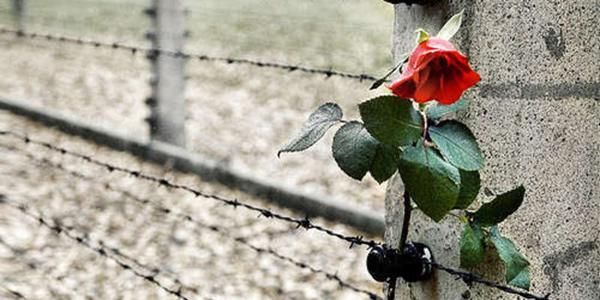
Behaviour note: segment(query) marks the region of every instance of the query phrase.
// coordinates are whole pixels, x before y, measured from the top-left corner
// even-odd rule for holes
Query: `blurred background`
[[[250,172],[265,178],[276,178],[281,184],[299,187],[306,191],[336,196],[347,201],[360,202],[382,212],[382,189],[369,177],[360,184],[346,177],[336,166],[330,151],[331,135],[306,153],[284,155],[278,160],[274,154],[300,128],[302,123],[314,109],[324,102],[334,101],[340,104],[349,118],[356,116],[357,103],[373,95],[368,90],[371,81],[359,81],[279,70],[190,59],[185,65],[186,140],[188,148],[215,158],[232,167]],[[297,1],[283,3],[271,0],[223,1],[185,1],[185,27],[189,35],[185,40],[184,51],[214,56],[252,59],[355,73],[379,75],[385,74],[391,65],[391,35],[393,19],[393,7],[381,1]],[[70,113],[94,124],[135,136],[147,136],[149,130],[145,119],[150,114],[144,102],[151,93],[150,81],[151,77],[150,62],[142,55],[132,55],[127,52],[68,44],[1,36],[2,49],[0,53],[5,73],[0,82],[0,93],[3,97],[22,100]],[[150,1],[132,0],[25,0],[25,29],[32,32],[50,33],[101,41],[150,46],[145,34],[151,30],[150,18],[142,12],[151,5]],[[0,26],[13,27],[12,0],[0,1]]]
[[[233,236],[251,237],[251,241],[280,250],[285,254],[316,265],[377,294],[379,290],[363,269],[366,252],[312,232],[296,231],[281,224],[257,219],[255,214],[227,208],[117,174],[105,174],[104,170],[4,137],[0,141],[0,192],[11,192],[48,216],[59,216],[63,221],[160,269],[168,286],[189,286],[182,290],[192,299],[358,299],[369,298],[342,288],[337,284],[273,258],[261,256],[217,234],[202,232],[177,218],[161,216],[103,188],[106,181],[207,221],[229,227]],[[357,116],[357,103],[376,94],[367,90],[372,82],[220,62],[190,59],[185,62],[185,148],[218,161],[223,166],[249,173],[277,185],[296,188],[311,195],[324,195],[383,214],[385,188],[367,176],[360,182],[350,179],[339,170],[331,156],[331,133],[307,152],[276,157],[277,149],[296,133],[310,113],[322,103],[334,101],[341,105],[348,120]],[[219,57],[245,59],[380,76],[391,67],[392,6],[381,1],[343,0],[283,1],[266,0],[186,1],[184,52]],[[6,34],[0,34],[0,97],[61,112],[99,127],[133,137],[149,137],[149,108],[144,101],[151,95],[152,67],[145,54]],[[0,297],[21,299],[8,291],[17,291],[26,299],[172,299],[171,295],[120,269],[118,265],[55,235],[7,207],[0,209]],[[25,0],[23,23],[25,31],[151,48],[147,33],[152,31],[151,18],[142,11],[152,6],[151,0]],[[117,152],[1,111],[0,126],[21,132],[125,166],[130,166],[221,194],[265,205],[261,200],[200,179]],[[32,155],[99,178],[97,184],[74,178],[57,169],[31,160]],[[16,28],[12,0],[0,0],[0,28]],[[362,234],[342,225],[316,220],[344,232]],[[302,217],[302,213],[286,212]]]

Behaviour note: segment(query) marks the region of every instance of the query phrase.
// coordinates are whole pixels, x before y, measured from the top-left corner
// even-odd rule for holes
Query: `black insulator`
[[[419,243],[407,243],[402,254],[398,249],[394,249],[385,244],[373,247],[367,257],[367,270],[376,281],[383,282],[390,278],[395,278],[400,277],[409,282],[423,281],[429,279],[432,273],[434,259],[430,248],[423,244]]]

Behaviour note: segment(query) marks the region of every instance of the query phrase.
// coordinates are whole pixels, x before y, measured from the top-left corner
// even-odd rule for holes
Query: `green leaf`
[[[419,44],[423,42],[428,40],[430,37],[428,32],[421,28],[420,28],[416,30],[417,34],[416,44],[418,45]]]
[[[507,283],[514,286],[528,290],[530,286],[530,278],[529,263],[525,257],[520,253],[514,243],[509,239],[501,236],[497,227],[492,227],[491,232],[491,240],[495,247],[500,259],[504,262],[506,270],[505,277]]]
[[[462,11],[450,18],[438,33],[436,37],[442,38],[448,40],[449,40],[457,33],[460,28],[462,22],[462,18],[464,10],[462,10]]]
[[[462,268],[471,268],[475,267],[483,262],[485,258],[485,237],[483,231],[479,226],[472,224],[466,224],[462,233],[460,241],[460,264]]]
[[[455,167],[448,163],[438,154],[436,150],[430,147],[425,147],[421,140],[416,146],[411,146],[406,148],[401,156],[399,167],[400,174],[406,189],[421,211],[437,222],[441,220],[454,206],[459,195],[460,177],[459,170]]]
[[[359,104],[359,108],[361,116],[366,128],[370,134],[382,143],[394,146],[400,146],[414,143],[419,139],[422,133],[423,119],[419,112],[414,109],[411,101],[399,98],[395,96],[380,96]]]
[[[370,169],[373,161],[376,155],[376,150],[379,143],[376,139],[371,136],[360,122],[353,121],[346,124],[339,129],[334,136],[332,148],[333,156],[339,167],[347,174],[351,177],[357,180],[361,180]]]
[[[388,80],[386,79],[390,76],[405,63],[408,59],[410,55],[410,53],[403,53],[399,58],[399,63],[386,74],[386,75],[379,79],[374,82],[370,88],[370,90],[376,89]]]
[[[474,201],[478,194],[480,189],[480,176],[478,171],[469,171],[459,170],[461,179],[460,192],[456,203],[454,207],[456,209],[466,209]]]
[[[293,152],[305,150],[316,143],[320,139],[323,137],[327,130],[340,121],[343,116],[343,113],[340,107],[334,103],[325,103],[312,113],[304,124],[299,133],[279,150],[277,154],[278,158],[282,152]]]
[[[399,159],[401,152],[397,147],[392,146],[378,143],[375,156],[373,160],[371,165],[370,172],[371,176],[380,184],[388,179],[396,172]]]
[[[470,130],[463,124],[457,121],[452,120],[444,122],[437,126],[430,127],[429,132],[431,138],[441,152],[448,160],[452,164],[461,169],[469,171],[473,171],[481,169],[484,164],[484,159],[475,138]]]
[[[468,102],[465,98],[461,98],[460,100],[450,105],[445,105],[438,103],[434,104],[428,108],[426,112],[428,119],[436,120],[448,114],[456,112],[462,110],[468,106]]]
[[[524,198],[525,188],[521,185],[515,189],[497,196],[493,201],[482,205],[480,209],[474,214],[473,221],[482,226],[492,226],[500,223],[519,208]]]

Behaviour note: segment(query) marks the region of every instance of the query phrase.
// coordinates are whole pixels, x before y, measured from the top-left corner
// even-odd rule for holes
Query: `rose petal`
[[[392,92],[394,94],[399,97],[404,98],[414,98],[415,84],[412,76],[407,76],[391,85],[389,88]]]
[[[452,44],[445,40],[437,38],[432,38],[427,41],[420,43],[415,49],[409,58],[409,62],[402,75],[401,79],[389,87],[395,95],[405,98],[411,98],[420,103],[436,100],[442,104],[451,104],[455,102],[460,98],[464,91],[480,81],[480,76],[469,66],[467,57],[455,50]]]

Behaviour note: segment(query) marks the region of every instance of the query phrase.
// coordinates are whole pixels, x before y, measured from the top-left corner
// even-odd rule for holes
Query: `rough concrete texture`
[[[468,54],[474,67],[482,76],[482,82],[465,95],[471,102],[469,109],[459,117],[475,132],[486,159],[486,166],[482,172],[482,185],[495,192],[502,192],[524,183],[527,190],[524,205],[500,226],[503,233],[514,240],[531,263],[532,291],[541,295],[552,292],[551,299],[600,299],[600,142],[600,37],[600,6],[598,1],[478,1],[464,0],[447,2],[428,7],[396,5],[395,57],[409,50],[415,28],[423,27],[432,31],[450,16],[464,8],[466,18],[460,33],[454,41],[461,50]],[[476,285],[469,289],[466,284],[438,271],[430,282],[412,285],[399,281],[396,299],[518,299],[518,297]],[[454,218],[447,218],[437,224],[415,212],[409,239],[430,245],[438,261],[446,266],[459,267],[458,238],[462,227]],[[402,183],[397,177],[389,186],[386,201],[386,242],[394,244],[398,242],[403,214],[401,206]],[[493,280],[503,281],[502,264],[493,256],[480,268],[473,271]],[[478,200],[487,200],[482,191]]]

